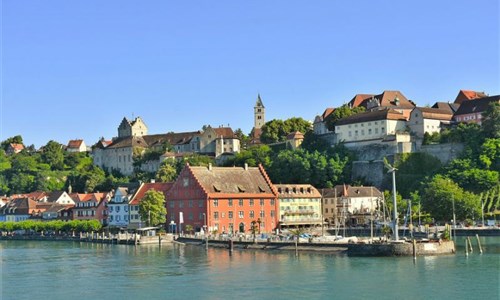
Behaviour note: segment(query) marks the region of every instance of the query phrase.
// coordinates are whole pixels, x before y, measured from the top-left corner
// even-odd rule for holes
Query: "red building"
[[[73,220],[92,220],[94,219],[100,221],[102,225],[107,225],[107,209],[106,205],[109,200],[111,195],[108,193],[90,193],[86,194],[72,194],[71,196],[75,203],[75,205],[73,208]]]
[[[210,232],[216,231],[220,233],[234,233],[238,232],[249,233],[252,225],[252,221],[259,222],[260,226],[260,232],[271,232],[277,227],[277,193],[263,167],[211,167],[197,167],[186,165],[169,191],[166,198],[167,218],[167,224],[171,224],[169,230],[176,228],[176,232],[185,231],[186,225],[191,225],[196,232],[205,227]],[[179,221],[184,224],[179,227]]]

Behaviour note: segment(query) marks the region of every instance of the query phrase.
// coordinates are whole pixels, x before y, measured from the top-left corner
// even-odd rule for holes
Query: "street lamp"
[[[204,233],[206,234],[207,227],[206,218],[206,213],[203,213],[203,217],[204,221],[203,223]]]

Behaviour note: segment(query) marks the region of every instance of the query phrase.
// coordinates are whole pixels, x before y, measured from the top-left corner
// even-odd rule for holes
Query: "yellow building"
[[[278,192],[278,209],[279,223],[281,228],[286,227],[322,225],[322,214],[321,195],[318,190],[311,185],[307,184],[279,184],[274,186]]]

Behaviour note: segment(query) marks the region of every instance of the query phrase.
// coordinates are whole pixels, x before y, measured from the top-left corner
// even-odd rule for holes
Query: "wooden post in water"
[[[468,235],[467,240],[469,244],[469,252],[472,254],[473,253],[473,249],[471,241],[469,236]]]
[[[230,255],[233,251],[233,248],[234,246],[232,238],[231,240],[230,238],[228,242],[229,244],[229,249]]]
[[[465,238],[465,254],[467,258],[469,254],[468,250],[468,247],[467,238]]]
[[[205,245],[206,250],[208,250],[208,244],[209,240],[208,236],[206,236],[206,240]]]
[[[298,238],[300,237],[296,236],[295,243],[295,255],[297,258],[298,254]]]
[[[480,254],[482,254],[483,253],[480,241],[478,234],[476,234],[476,236],[479,248]]]
[[[416,260],[417,256],[417,250],[416,241],[417,240],[413,239],[413,259]]]

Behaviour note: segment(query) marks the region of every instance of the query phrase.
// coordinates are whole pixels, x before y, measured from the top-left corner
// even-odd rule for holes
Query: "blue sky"
[[[384,90],[399,90],[419,105],[454,99],[460,89],[484,91],[491,95],[500,94],[500,13],[499,2],[494,0],[462,1],[223,1],[25,1],[3,0],[1,8],[1,84],[0,141],[21,133],[26,144],[44,145],[51,139],[65,144],[70,139],[83,138],[90,146],[102,136],[109,138],[117,135],[117,127],[123,117],[141,116],[149,127],[150,133],[199,130],[205,124],[216,126],[228,124],[249,133],[253,125],[253,108],[257,94],[261,94],[266,110],[266,120],[299,117],[312,120],[326,108],[338,106],[348,101],[357,93],[380,93]]]

